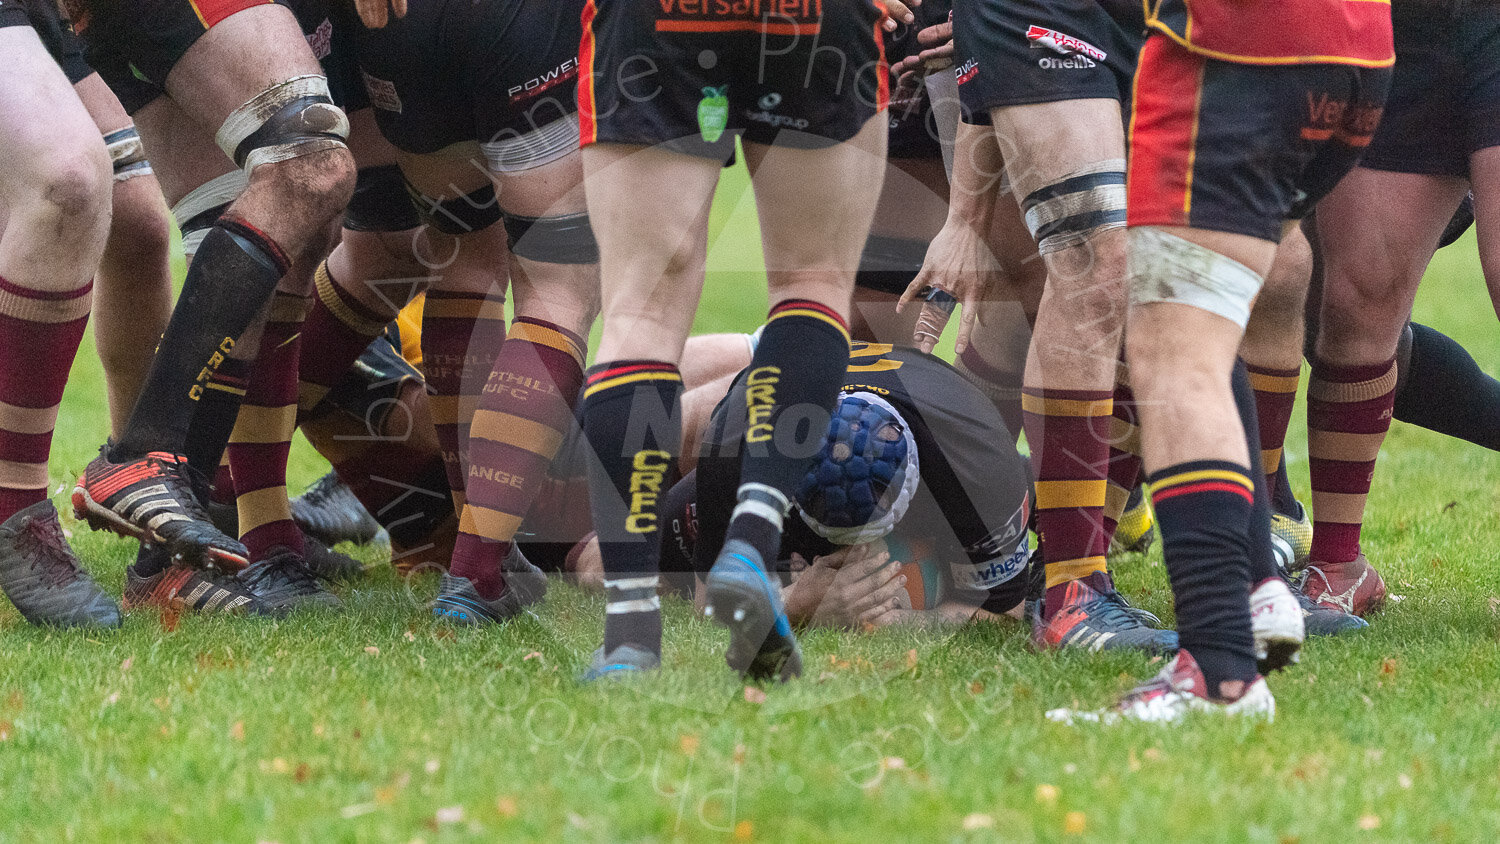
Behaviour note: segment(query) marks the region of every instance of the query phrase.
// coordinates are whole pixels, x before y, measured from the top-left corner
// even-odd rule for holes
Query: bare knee
[[[32,200],[16,210],[27,215],[40,227],[42,235],[68,242],[86,242],[103,236],[109,222],[111,177],[109,162],[102,146],[95,143],[32,159],[27,186]]]
[[[254,170],[245,199],[264,197],[266,203],[254,202],[252,208],[262,208],[266,214],[273,214],[298,228],[317,227],[330,220],[347,206],[355,185],[356,171],[353,157],[346,148],[335,148],[281,161],[261,165]]]
[[[137,270],[165,266],[171,246],[171,236],[167,212],[156,194],[130,189],[131,181],[116,184],[105,261]],[[143,277],[147,274],[136,272]]]

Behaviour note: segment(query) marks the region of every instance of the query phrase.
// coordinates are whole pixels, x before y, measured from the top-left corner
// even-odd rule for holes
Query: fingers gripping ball
[[[837,544],[852,545],[886,536],[906,512],[919,480],[916,443],[906,422],[893,406],[874,394],[862,393],[842,394],[815,462],[798,489],[797,502],[802,518],[815,532]]]

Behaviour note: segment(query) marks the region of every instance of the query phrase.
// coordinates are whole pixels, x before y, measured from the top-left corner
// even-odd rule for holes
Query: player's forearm
[[[967,225],[976,233],[985,233],[989,231],[999,195],[1003,172],[1003,161],[998,143],[991,127],[960,123],[956,136],[948,221],[950,225],[961,223]]]

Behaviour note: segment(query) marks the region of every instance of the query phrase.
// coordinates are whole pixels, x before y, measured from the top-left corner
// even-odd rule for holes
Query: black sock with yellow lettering
[[[599,538],[606,590],[605,654],[626,643],[660,654],[661,628],[659,596],[659,539],[658,510],[673,476],[681,438],[681,375],[675,365],[654,361],[617,361],[596,365],[588,371],[582,407],[583,431],[594,457],[590,462],[589,485],[593,522]]]
[[[849,364],[849,333],[844,319],[834,309],[810,300],[790,299],[776,304],[771,310],[749,368],[746,393],[748,419],[736,505],[725,539],[749,542],[766,564],[774,561],[780,545],[783,522],[797,484],[802,480],[821,440]]]
[[[208,383],[226,360],[239,338],[259,315],[292,262],[274,240],[247,221],[226,213],[217,221],[199,245],[142,390],[123,433],[108,457],[114,463],[139,458],[153,451],[181,453],[185,447],[189,425]]]

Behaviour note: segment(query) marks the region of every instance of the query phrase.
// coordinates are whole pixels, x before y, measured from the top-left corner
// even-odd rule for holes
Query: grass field
[[[421,604],[433,583],[402,584],[387,568],[345,595],[347,611],[270,621],[185,618],[170,632],[151,614],[132,615],[121,632],[85,636],[30,628],[8,605],[0,609],[0,840],[391,840],[529,839],[606,840],[955,840],[1494,841],[1500,829],[1500,465],[1493,454],[1397,423],[1382,455],[1365,547],[1399,597],[1361,637],[1313,643],[1300,666],[1271,680],[1280,708],[1274,725],[1198,721],[1178,730],[1139,726],[1076,728],[1046,722],[1043,710],[1075,701],[1103,705],[1155,669],[1144,657],[1035,654],[1018,624],[935,633],[808,634],[806,679],[786,687],[747,691],[722,665],[723,634],[678,601],[668,604],[666,670],[639,683],[583,688],[574,679],[600,638],[601,599],[560,584],[535,616],[498,630],[454,631],[431,623]],[[765,314],[752,223],[740,178],[730,179],[715,220],[714,268],[698,328],[748,330]],[[1440,255],[1418,304],[1418,317],[1464,342],[1490,372],[1500,372],[1500,346],[1471,239]],[[70,383],[51,469],[58,502],[107,432],[101,375],[87,344]],[[1171,602],[1159,554],[1117,561],[1124,590],[1167,618]],[[78,552],[116,594],[132,546],[69,522]],[[1299,409],[1288,453],[1296,482],[1306,489],[1305,438]],[[300,446],[292,486],[298,490],[324,469]]]

